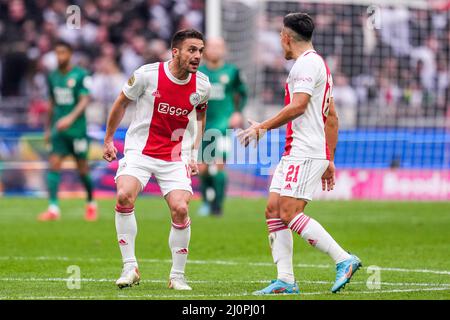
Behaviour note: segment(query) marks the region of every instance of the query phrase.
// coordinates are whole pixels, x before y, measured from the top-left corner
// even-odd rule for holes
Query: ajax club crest
[[[195,92],[191,94],[189,100],[192,106],[196,107],[200,102],[200,94],[196,92]]]

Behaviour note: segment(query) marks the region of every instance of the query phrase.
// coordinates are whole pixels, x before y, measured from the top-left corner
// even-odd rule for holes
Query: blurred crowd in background
[[[132,72],[143,64],[170,59],[169,45],[172,34],[178,29],[189,28],[204,29],[204,0],[198,0],[23,0],[0,0],[0,100],[7,106],[9,97],[22,96],[26,98],[29,125],[40,125],[46,106],[47,90],[45,77],[48,71],[56,68],[57,64],[53,46],[56,40],[61,39],[71,44],[74,49],[74,62],[90,71],[93,79],[91,88],[93,101],[103,106],[110,105],[120,91],[123,84]],[[71,5],[78,5],[81,9],[80,29],[67,28],[67,8]]]
[[[449,6],[442,6],[438,8],[415,9],[398,6],[392,7],[371,7],[354,5],[291,3],[269,2],[264,15],[260,17],[259,28],[265,29],[260,38],[261,63],[265,66],[265,82],[263,96],[266,103],[282,104],[283,96],[278,88],[282,88],[291,65],[285,63],[278,43],[280,27],[284,15],[289,12],[302,11],[310,13],[315,19],[316,30],[313,39],[315,49],[327,60],[334,77],[334,96],[341,113],[343,127],[390,124],[403,125],[412,124],[427,125],[426,118],[430,120],[428,125],[437,125],[446,117],[450,117],[450,15]],[[402,118],[409,123],[401,123]]]
[[[280,107],[283,103],[283,89],[287,74],[293,63],[284,60],[279,41],[279,33],[284,15],[290,12],[301,11],[310,13],[315,20],[316,28],[313,40],[316,50],[327,60],[334,77],[334,97],[339,108],[342,128],[391,125],[396,126],[444,126],[450,117],[450,5],[444,5],[438,8],[418,9],[402,7],[371,7],[357,5],[272,1],[253,2],[253,19],[240,15],[242,10],[222,13],[234,26],[240,19],[257,27],[253,29],[238,30],[237,36],[242,37],[241,47],[251,47],[254,53],[243,50],[245,56],[234,60],[239,66],[246,59],[248,64],[257,64],[258,73],[251,74],[244,68],[243,73],[249,81],[254,104]],[[92,94],[94,107],[89,109],[92,119],[99,124],[104,123],[108,108],[131,73],[142,64],[170,59],[169,45],[171,35],[178,29],[192,27],[203,31],[205,23],[205,0],[57,0],[0,0],[0,103],[3,109],[14,110],[21,114],[27,113],[26,123],[32,126],[40,126],[45,113],[47,92],[45,74],[57,66],[52,44],[58,39],[63,39],[75,47],[74,62],[88,69],[92,75]],[[67,7],[74,4],[81,8],[80,30],[67,28]],[[17,119],[1,116],[0,126],[13,125]],[[224,30],[224,35],[232,40],[230,30]],[[231,56],[240,54],[230,51]]]

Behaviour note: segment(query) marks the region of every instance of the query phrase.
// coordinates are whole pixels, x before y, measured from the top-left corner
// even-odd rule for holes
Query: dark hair
[[[71,52],[73,51],[73,49],[71,45],[67,42],[62,40],[57,40],[59,41],[56,41],[54,48],[55,46],[55,48],[59,46],[65,47],[67,49]]]
[[[177,32],[173,35],[171,43],[171,48],[178,48],[182,44],[184,40],[189,39],[193,39],[191,38],[198,39],[204,41],[204,37],[202,33],[194,29],[185,29]]]
[[[292,30],[299,36],[298,40],[309,41],[311,40],[315,26],[312,18],[306,13],[290,13],[285,16],[283,20],[284,26]]]

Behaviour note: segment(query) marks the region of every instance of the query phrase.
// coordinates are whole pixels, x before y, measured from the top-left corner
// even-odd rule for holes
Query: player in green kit
[[[71,64],[72,48],[68,43],[60,41],[54,46],[58,62],[58,68],[48,75],[49,103],[48,122],[46,126],[45,137],[46,142],[50,144],[49,167],[47,178],[49,197],[49,205],[48,210],[38,216],[38,220],[43,221],[56,220],[60,218],[60,211],[58,203],[58,190],[60,179],[62,162],[66,156],[71,155],[75,158],[80,178],[87,192],[87,201],[85,219],[89,221],[97,220],[97,209],[93,197],[93,184],[90,176],[87,158],[89,146],[86,121],[85,110],[89,102],[89,95],[88,84],[89,79],[87,71]]]
[[[221,215],[226,191],[227,177],[224,168],[227,150],[230,144],[226,132],[228,128],[236,129],[242,127],[243,123],[243,118],[241,114],[247,100],[247,88],[241,78],[239,70],[236,66],[225,62],[226,47],[223,38],[211,38],[207,40],[205,51],[205,58],[206,64],[200,67],[199,70],[208,76],[212,87],[209,101],[206,120],[204,140],[202,144],[201,154],[202,158],[199,162],[199,169],[201,184],[201,190],[203,203],[199,210],[199,215]],[[207,193],[208,189],[213,189],[215,195],[213,201],[208,201]],[[220,136],[211,134],[211,140],[208,141],[210,136],[207,131],[213,129],[220,131]]]

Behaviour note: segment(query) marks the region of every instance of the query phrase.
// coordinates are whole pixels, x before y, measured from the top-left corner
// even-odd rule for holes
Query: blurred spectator
[[[106,106],[110,106],[114,101],[120,92],[123,86],[127,79],[127,76],[121,71],[119,67],[116,63],[111,57],[104,56],[97,59],[96,64],[96,70],[92,76],[91,93],[93,99],[97,101]]]
[[[105,123],[109,109],[120,92],[124,84],[127,80],[127,76],[122,72],[114,59],[108,56],[103,56],[98,58],[95,63],[96,69],[90,82],[91,96],[93,99],[93,106],[87,111],[91,122],[101,124]]]
[[[338,108],[339,114],[339,127],[343,129],[351,129],[356,127],[357,123],[357,113],[358,101],[356,93],[352,86],[350,84],[347,77],[344,75],[337,74],[334,78],[333,94],[335,105],[340,107]]]
[[[168,47],[165,41],[164,41],[160,39],[155,39],[151,41],[150,41],[147,52],[145,54],[145,59],[146,63],[153,63],[159,61],[167,61],[171,59],[171,52]]]
[[[124,69],[125,73],[130,75],[139,67],[144,64],[144,58],[143,56],[146,51],[147,43],[146,39],[142,35],[137,35],[130,39],[130,43],[125,44],[122,48],[121,52],[122,54],[121,59],[121,63]]]
[[[407,8],[398,6],[400,7],[386,8],[382,9],[381,14],[381,24],[380,29],[382,41],[389,45],[392,48],[395,55],[400,56],[408,55],[411,49],[410,38],[410,28],[409,24],[410,18],[410,13]]]
[[[2,12],[7,13],[2,18],[3,22],[1,28],[0,40],[2,44],[8,43],[8,46],[3,46],[1,51],[2,59],[1,90],[1,96],[15,96],[24,94],[23,81],[26,72],[28,61],[26,53],[27,47],[24,36],[23,30],[28,20],[27,11],[25,4],[23,0],[13,0],[6,3],[2,3]]]
[[[173,32],[173,28],[172,21],[171,17],[167,9],[170,1],[162,0],[147,0],[147,9],[149,21],[148,22],[148,27],[157,37],[167,41],[169,40]]]
[[[437,49],[438,44],[436,39],[431,36],[426,41],[422,46],[414,48],[411,52],[411,61],[413,68],[420,61],[421,68],[419,69],[420,74],[419,74],[422,86],[427,90],[432,91],[435,85],[435,80],[437,68],[436,63],[436,58],[435,53]]]

